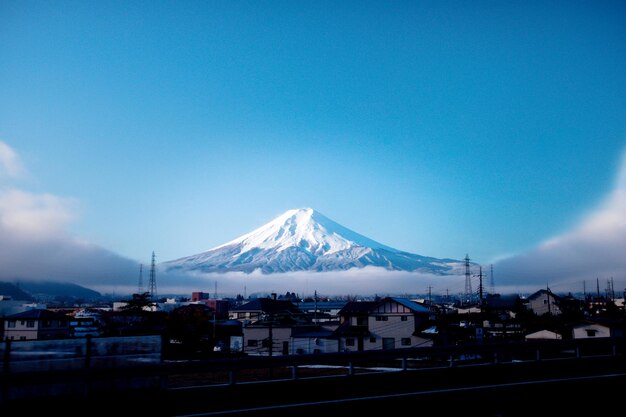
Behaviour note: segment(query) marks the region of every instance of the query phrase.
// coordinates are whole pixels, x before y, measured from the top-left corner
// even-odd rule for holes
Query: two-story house
[[[550,314],[554,316],[557,316],[561,314],[560,301],[560,297],[549,290],[541,289],[528,297],[527,302],[527,308],[539,316],[546,314]]]
[[[349,302],[340,313],[342,322],[337,330],[340,341],[340,350],[347,351],[378,350],[385,349],[406,348],[422,346],[432,346],[432,339],[423,337],[421,332],[429,326],[430,310],[422,305],[405,298],[388,297],[376,302]]]
[[[63,314],[43,309],[33,309],[11,315],[5,317],[4,337],[9,340],[29,340],[52,339],[61,339],[70,337],[69,317]]]

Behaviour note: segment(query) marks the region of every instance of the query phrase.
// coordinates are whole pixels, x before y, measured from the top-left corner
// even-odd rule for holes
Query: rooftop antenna
[[[466,303],[471,303],[473,290],[472,292],[470,269],[470,259],[468,254],[466,254],[465,261],[465,295]]]
[[[156,275],[155,254],[153,250],[152,254],[151,265],[150,273],[149,288],[150,297],[155,300],[157,296],[156,279]]]

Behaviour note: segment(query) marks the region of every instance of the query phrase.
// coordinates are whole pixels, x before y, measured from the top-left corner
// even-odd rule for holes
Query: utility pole
[[[548,313],[550,316],[551,314],[550,297],[550,290],[548,284],[546,284],[547,297]]]
[[[318,324],[317,323],[317,312],[318,308],[317,303],[317,292],[315,289],[314,294],[314,323]]]

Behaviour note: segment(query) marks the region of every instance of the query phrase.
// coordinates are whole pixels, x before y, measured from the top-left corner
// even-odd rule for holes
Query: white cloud
[[[2,176],[15,177],[19,177],[24,174],[25,171],[17,154],[9,145],[2,141],[0,141],[0,179]]]
[[[0,189],[0,229],[18,239],[41,240],[63,233],[63,229],[74,217],[72,208],[74,200],[60,197],[50,194],[36,194],[14,189]]]
[[[266,274],[255,272],[248,274],[241,272],[217,273],[164,273],[157,268],[157,281],[158,293],[179,294],[191,295],[192,291],[214,292],[217,283],[218,296],[235,296],[239,294],[264,294],[294,292],[300,295],[312,296],[316,290],[320,296],[346,295],[353,296],[389,295],[396,296],[426,294],[430,286],[434,294],[445,294],[448,289],[451,295],[456,295],[464,286],[464,276],[445,276],[397,271],[389,271],[382,268],[368,266],[364,268],[332,272],[320,272],[306,271]],[[105,287],[99,290],[106,292]]]
[[[562,291],[583,291],[583,281],[593,281],[595,287],[596,278],[600,280],[602,290],[606,287],[605,283],[613,277],[615,291],[622,292],[626,283],[626,159],[623,157],[621,169],[618,174],[615,188],[606,199],[571,232],[548,240],[530,252],[499,261],[496,266],[499,283],[511,287],[527,285],[549,285],[553,290],[562,289]]]
[[[60,197],[49,193],[34,193],[14,188],[0,187],[0,280],[11,281],[18,279],[25,280],[51,280],[89,286],[105,283],[110,285],[125,284],[135,276],[136,263],[115,254],[96,245],[85,242],[67,233],[66,228],[75,218],[76,199]],[[7,144],[0,142],[0,171],[14,177],[23,172],[18,157]]]

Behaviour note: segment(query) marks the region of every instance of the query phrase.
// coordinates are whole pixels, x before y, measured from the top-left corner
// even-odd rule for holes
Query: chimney
[[[276,293],[272,293],[271,295],[273,300],[276,300],[277,299],[277,295]]]

